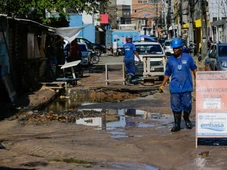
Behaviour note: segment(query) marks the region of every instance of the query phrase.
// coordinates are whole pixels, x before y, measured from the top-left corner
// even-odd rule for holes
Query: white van
[[[136,49],[142,62],[140,65],[138,62],[138,60],[136,56],[135,55],[136,71],[135,75],[139,76],[143,75],[143,77],[158,76],[162,76],[164,75],[166,59],[165,53],[163,48],[159,42],[137,42],[133,44],[136,46]]]

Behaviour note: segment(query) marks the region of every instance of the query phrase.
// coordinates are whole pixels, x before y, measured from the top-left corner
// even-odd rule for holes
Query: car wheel
[[[102,53],[100,49],[94,49],[95,52],[97,56],[101,56],[101,52]]]
[[[97,64],[98,63],[100,59],[99,60],[99,56],[95,55],[94,54],[91,58],[91,62],[90,60],[91,64]]]

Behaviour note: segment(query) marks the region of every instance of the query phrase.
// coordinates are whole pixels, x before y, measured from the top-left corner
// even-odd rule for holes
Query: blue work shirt
[[[170,89],[170,93],[178,93],[189,92],[193,91],[193,85],[191,71],[192,71],[198,68],[197,67],[195,64],[194,60],[191,55],[186,53],[182,53],[182,56],[179,58],[175,58],[174,56],[170,56],[167,61],[166,66],[165,75],[167,76],[171,76],[171,79],[169,87]]]
[[[124,59],[125,60],[129,61],[132,60],[134,61],[134,51],[136,51],[136,48],[134,44],[130,42],[128,42],[124,44],[123,47],[125,56]]]

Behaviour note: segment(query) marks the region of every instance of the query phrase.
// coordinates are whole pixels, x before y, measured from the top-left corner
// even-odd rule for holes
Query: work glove
[[[162,84],[157,91],[157,92],[162,93],[163,93],[164,89],[164,86]]]

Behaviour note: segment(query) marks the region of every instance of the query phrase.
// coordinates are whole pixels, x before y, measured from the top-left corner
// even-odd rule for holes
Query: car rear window
[[[150,44],[144,44],[146,45],[142,44],[144,45],[135,45],[136,47],[136,52],[137,50],[138,54],[142,54],[140,55],[145,54],[163,54],[163,51],[160,45],[156,44],[158,45],[154,44],[156,45]]]
[[[219,46],[219,56],[227,56],[227,46]]]
[[[166,41],[165,44],[165,46],[170,46],[171,45],[171,41]]]

